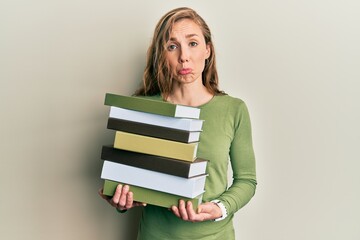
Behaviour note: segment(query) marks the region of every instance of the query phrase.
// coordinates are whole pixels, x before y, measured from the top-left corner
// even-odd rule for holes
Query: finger
[[[118,184],[116,188],[116,190],[111,201],[112,201],[114,207],[116,207],[116,206],[119,202],[120,197],[122,192],[122,185],[120,184]]]
[[[180,218],[181,218],[178,207],[176,206],[172,206],[171,209],[176,216]]]
[[[193,206],[191,201],[188,201],[186,205],[186,208],[189,220],[191,221],[195,221],[198,220],[196,212],[193,210]]]
[[[127,202],[127,196],[129,191],[129,187],[128,185],[124,185],[122,188],[122,190],[118,204],[121,207],[125,207],[125,206]]]
[[[185,202],[184,200],[180,200],[179,203],[179,211],[180,217],[184,220],[188,220],[188,215],[187,211],[185,207]]]
[[[133,193],[129,191],[127,194],[126,202],[125,207],[125,208],[130,209],[133,205]]]

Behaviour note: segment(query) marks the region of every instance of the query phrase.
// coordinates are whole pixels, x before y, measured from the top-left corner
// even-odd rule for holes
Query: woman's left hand
[[[193,205],[189,200],[186,204],[184,200],[180,200],[179,202],[179,206],[172,206],[171,209],[176,216],[186,221],[197,222],[205,221],[208,220],[212,220],[221,217],[222,215],[221,209],[214,203],[210,202],[207,202],[199,205],[196,211],[193,209]]]

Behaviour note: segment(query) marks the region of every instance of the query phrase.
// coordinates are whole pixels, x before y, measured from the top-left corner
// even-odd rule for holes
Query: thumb
[[[199,205],[197,209],[197,214],[200,214],[202,211],[202,205]]]
[[[210,204],[206,203],[204,204],[202,204],[198,206],[197,212],[198,214],[203,213],[209,213],[211,210],[212,209]]]

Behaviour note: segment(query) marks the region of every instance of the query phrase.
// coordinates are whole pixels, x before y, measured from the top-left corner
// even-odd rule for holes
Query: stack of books
[[[108,196],[113,196],[118,183],[129,185],[133,195],[134,201],[143,202],[150,204],[169,208],[173,205],[178,205],[179,199],[192,202],[195,209],[201,203],[205,185],[207,160],[196,157],[200,134],[202,129],[203,121],[199,119],[200,109],[192,107],[172,104],[167,102],[154,100],[140,97],[118,95],[107,93],[105,99],[105,105],[110,106],[110,110],[107,127],[109,129],[115,130],[115,139],[113,145],[103,146],[101,156],[104,161],[101,176],[104,181],[103,193]]]

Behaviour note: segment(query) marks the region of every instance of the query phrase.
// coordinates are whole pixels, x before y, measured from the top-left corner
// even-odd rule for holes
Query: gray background
[[[0,239],[134,239],[140,210],[135,210],[121,216],[96,195],[101,185],[100,175],[102,162],[100,158],[101,145],[113,142],[114,133],[106,128],[108,108],[102,104],[106,92],[131,94],[138,85],[144,68],[146,51],[155,25],[161,16],[170,9],[181,6],[192,6],[208,23],[213,32],[217,56],[221,88],[231,95],[243,99],[248,105],[252,119],[254,143],[256,153],[259,185],[254,199],[234,216],[237,239],[255,240],[360,239],[360,194],[359,159],[360,46],[360,2],[356,0],[324,0],[228,1],[108,1],[70,0],[56,1],[34,0],[0,0],[0,107],[1,111],[0,138],[1,156],[0,179]]]

